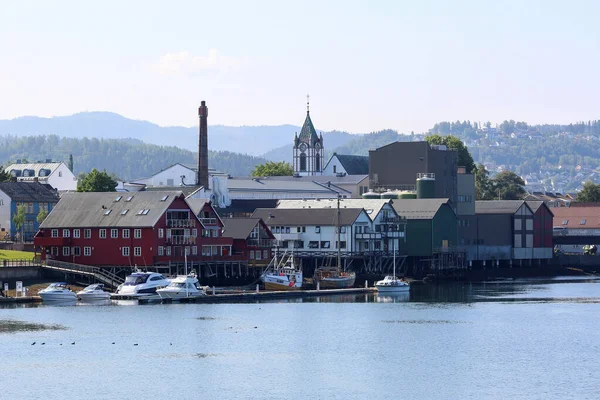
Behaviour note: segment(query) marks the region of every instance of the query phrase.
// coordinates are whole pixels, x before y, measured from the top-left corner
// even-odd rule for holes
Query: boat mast
[[[186,298],[189,297],[188,288],[188,283],[187,278],[188,280],[187,263],[187,250],[184,250],[184,261],[185,277],[186,275],[185,282],[186,294]]]
[[[396,260],[395,262],[396,256],[395,251],[395,240],[392,240],[393,244],[393,279],[396,279],[395,269],[396,265]]]
[[[339,270],[341,267],[341,245],[340,238],[341,240],[340,214],[340,195],[338,192],[337,201],[337,222],[336,226],[337,232],[337,264]]]

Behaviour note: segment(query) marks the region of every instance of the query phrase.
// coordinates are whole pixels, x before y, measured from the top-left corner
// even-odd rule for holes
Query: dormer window
[[[126,215],[129,210],[128,209],[124,209],[121,213],[121,215]]]
[[[581,219],[580,224],[581,225],[585,225],[586,223],[586,219]]]
[[[567,225],[568,223],[568,219],[566,219],[562,221],[562,225]]]
[[[105,209],[104,215],[106,216],[110,214],[112,210],[111,209],[107,209],[106,211]]]
[[[119,202],[122,198],[122,196],[117,196],[114,201],[115,202]]]
[[[169,196],[167,195],[163,196],[160,200],[162,202],[166,201]]]
[[[125,201],[128,202],[130,202],[132,200],[134,196],[128,196]]]

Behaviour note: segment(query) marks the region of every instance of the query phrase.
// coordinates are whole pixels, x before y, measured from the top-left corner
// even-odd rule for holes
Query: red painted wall
[[[553,230],[553,216],[549,209],[543,205],[538,208],[538,209],[534,215],[534,219],[533,223],[534,227],[534,239],[533,248],[549,248],[553,247],[553,242],[552,238]]]

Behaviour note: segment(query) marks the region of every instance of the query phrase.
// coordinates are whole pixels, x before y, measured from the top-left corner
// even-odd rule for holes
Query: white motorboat
[[[48,287],[39,291],[38,294],[42,299],[42,301],[73,301],[77,299],[76,293],[70,290],[65,282],[54,282],[56,283],[51,283]]]
[[[106,300],[110,299],[110,293],[104,291],[104,284],[93,284],[86,287],[82,290],[77,293],[77,298],[83,301],[98,300]]]
[[[375,283],[375,286],[378,292],[383,293],[393,293],[406,292],[410,290],[410,284],[403,279],[396,278],[396,268],[395,251],[394,249],[393,260],[393,275],[389,276],[385,276],[385,278]]]
[[[195,274],[193,273],[188,275],[181,275],[174,278],[168,286],[164,288],[157,289],[156,292],[162,299],[170,299],[177,300],[183,298],[194,297],[206,295],[205,290],[199,286],[199,282]]]
[[[125,282],[117,287],[116,295],[138,297],[155,295],[157,289],[168,286],[170,283],[169,279],[165,278],[162,274],[154,272],[135,272],[127,276]]]
[[[276,254],[261,276],[261,280],[263,281],[265,290],[285,291],[294,290],[298,290],[302,288],[303,281],[303,275],[301,267],[295,265],[293,253],[290,255],[285,254],[279,260]]]

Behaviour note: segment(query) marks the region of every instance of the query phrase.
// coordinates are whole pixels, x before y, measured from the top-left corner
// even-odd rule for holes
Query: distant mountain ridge
[[[163,127],[147,121],[133,120],[111,112],[82,112],[68,116],[58,116],[49,118],[28,116],[7,120],[0,120],[0,135],[9,135],[17,137],[45,135],[54,135],[67,138],[134,139],[161,146],[173,146],[196,152],[198,144],[198,127]],[[209,125],[209,150],[230,152],[260,156],[274,149],[291,145],[295,132],[300,132],[300,127],[293,125],[265,126],[244,126],[236,127],[220,125]],[[326,148],[331,149],[352,140],[354,136],[346,131],[323,132]]]

